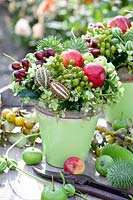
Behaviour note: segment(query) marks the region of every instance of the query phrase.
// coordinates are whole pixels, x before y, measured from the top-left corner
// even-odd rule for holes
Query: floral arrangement
[[[108,62],[112,62],[118,72],[121,72],[120,76],[121,80],[125,73],[127,73],[129,78],[128,77],[129,82],[132,78],[133,81],[133,25],[131,21],[131,20],[124,16],[117,16],[111,19],[106,23],[90,24],[87,33],[85,37],[86,41],[91,53],[96,57],[100,55],[104,55],[107,58]]]
[[[13,75],[13,79],[12,88],[15,94],[23,98],[25,103],[30,101],[28,100],[35,100],[39,106],[49,108],[47,109],[51,111],[58,114],[62,114],[68,111],[75,111],[82,112],[86,115],[90,112],[95,113],[100,109],[102,105],[107,104],[111,102],[115,103],[122,94],[123,92],[123,88],[115,70],[115,66],[110,62],[107,61],[106,57],[100,56],[96,58],[90,53],[88,48],[83,37],[78,37],[80,38],[74,37],[70,39],[63,42],[55,37],[52,36],[39,41],[37,47],[37,51],[33,53],[28,53],[25,57],[21,62],[16,61],[12,63]]]

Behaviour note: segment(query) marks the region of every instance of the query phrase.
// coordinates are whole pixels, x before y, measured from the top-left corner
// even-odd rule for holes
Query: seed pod
[[[37,83],[45,88],[48,88],[50,84],[50,75],[47,69],[45,69],[41,67],[39,68],[38,68],[36,72],[36,77],[35,75],[36,79],[35,82],[36,80],[36,84]]]
[[[51,89],[53,96],[54,96],[58,99],[61,100],[68,99],[70,95],[70,93],[68,89],[62,84],[56,81],[52,81],[54,82],[51,82],[50,87],[51,85]]]

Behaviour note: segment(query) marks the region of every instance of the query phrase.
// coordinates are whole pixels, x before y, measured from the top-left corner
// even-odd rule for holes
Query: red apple
[[[80,52],[76,50],[72,49],[71,50],[67,50],[62,52],[61,56],[63,59],[63,63],[66,68],[69,64],[70,60],[73,60],[74,62],[74,66],[76,66],[81,67],[83,63],[83,58]]]
[[[83,160],[82,160],[78,157],[69,157],[66,161],[65,159],[64,166],[64,171],[66,171],[70,173],[71,174],[82,174],[83,173],[85,169],[85,165]]]
[[[85,74],[88,78],[88,82],[92,82],[93,84],[93,86],[91,87],[95,88],[100,87],[104,84],[106,77],[106,72],[104,68],[104,67],[99,64],[94,63],[90,63],[86,65],[83,67],[83,70]]]
[[[113,28],[116,27],[120,28],[123,33],[125,33],[127,30],[128,29],[131,27],[131,22],[127,17],[123,16],[117,16],[113,18],[109,21],[108,26],[109,28]]]

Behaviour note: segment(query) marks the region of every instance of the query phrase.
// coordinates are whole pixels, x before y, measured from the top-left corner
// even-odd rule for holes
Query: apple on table
[[[84,172],[85,168],[85,164],[83,160],[82,160],[78,157],[69,157],[69,158],[65,160],[64,165],[64,171],[69,172],[71,174],[82,174]]]

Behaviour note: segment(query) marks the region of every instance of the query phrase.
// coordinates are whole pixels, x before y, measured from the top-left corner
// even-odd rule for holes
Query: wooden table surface
[[[15,170],[11,170],[7,173],[1,173],[0,176],[0,200],[40,200],[41,198],[41,193],[43,189],[44,186],[42,182],[36,180],[28,176],[21,172],[19,172]],[[14,99],[13,95],[10,89],[6,89],[9,87],[2,89],[0,89],[0,106],[7,107],[15,107],[20,105],[21,99],[17,98],[18,99]],[[26,165],[22,159],[22,153],[23,149],[21,148],[15,147],[10,151],[9,156],[9,158],[17,160],[18,164],[20,168],[25,170],[33,175],[36,175],[31,166]],[[94,156],[90,153],[86,162],[85,174],[86,174],[92,177],[97,180],[97,181],[102,183],[107,184],[107,182],[105,178],[100,176],[96,173],[94,165],[95,161],[95,160]],[[53,171],[59,171],[62,169],[58,169],[48,165],[45,160],[45,156],[42,162],[41,166],[45,169]],[[1,147],[0,145],[0,156],[6,155],[5,154],[9,146],[9,144],[5,147]],[[98,124],[106,127],[107,125],[106,121],[101,117],[98,121]],[[98,198],[90,196],[89,196],[87,197],[91,200],[101,200]],[[68,199],[73,200],[80,200],[81,198],[75,196],[71,198]],[[42,149],[41,143],[36,146],[41,149]]]
[[[6,173],[4,173],[0,174],[0,200],[40,200],[40,196],[43,188],[43,183],[32,178],[28,176],[21,172],[19,172],[15,170],[11,170]],[[33,170],[32,167],[25,164],[21,157],[23,149],[17,148],[19,147],[14,147],[9,154],[9,158],[11,158],[17,160],[18,162],[19,167],[25,170],[33,175],[37,176]],[[94,158],[92,158],[91,153],[86,163],[86,168],[85,173],[95,178],[100,182],[106,182],[104,178],[98,176],[95,171],[94,164]],[[55,171],[59,171],[62,169],[58,169],[47,164],[46,165],[45,158],[44,158],[41,164],[42,165],[45,171],[45,169]],[[0,154],[1,156],[5,155],[5,153],[9,145],[8,144],[5,148],[1,147],[0,148]],[[79,200],[82,198],[76,197],[72,197],[68,199]],[[98,198],[88,196],[90,200],[98,200]],[[41,149],[41,145],[37,145],[37,147]]]
[[[24,173],[13,170],[11,170],[7,173],[4,173],[0,174],[0,200],[40,200],[40,196],[43,188],[43,183],[32,178],[24,174]],[[23,148],[14,147],[10,152],[9,154],[9,158],[17,160],[20,167],[30,173],[34,175],[36,175],[31,166],[26,165],[22,159],[22,154]],[[101,182],[107,184],[105,178],[101,177],[96,173],[94,165],[95,161],[94,155],[93,157],[91,153],[90,153],[86,162],[86,165],[85,174],[87,174],[94,178],[99,182]],[[59,171],[62,169],[58,169],[47,164],[44,157],[43,161],[42,161],[41,165],[44,169],[55,171]],[[0,147],[0,154],[1,156],[5,155],[6,152],[9,146],[8,144],[6,147]],[[88,196],[90,200],[98,200],[98,198],[90,196]],[[76,197],[72,197],[71,200],[79,200],[82,198]],[[105,120],[101,119],[100,119],[99,123],[105,123]],[[41,144],[37,144],[38,148],[42,149],[42,148]]]

